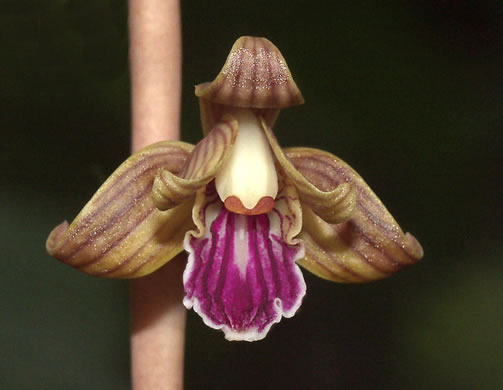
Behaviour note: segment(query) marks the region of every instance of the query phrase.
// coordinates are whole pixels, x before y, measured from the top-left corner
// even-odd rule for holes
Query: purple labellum
[[[304,249],[302,244],[289,245],[283,240],[281,227],[284,216],[280,214],[277,208],[266,214],[251,216],[232,213],[225,209],[220,200],[210,196],[211,200],[207,198],[203,210],[206,229],[202,237],[195,237],[193,231],[186,236],[184,245],[189,254],[188,264],[184,273],[184,284],[186,295],[183,302],[187,308],[194,308],[208,326],[222,330],[228,340],[241,340],[252,341],[264,338],[272,325],[280,321],[282,316],[292,317],[300,305],[306,290],[305,283],[301,272],[295,261],[304,256]]]

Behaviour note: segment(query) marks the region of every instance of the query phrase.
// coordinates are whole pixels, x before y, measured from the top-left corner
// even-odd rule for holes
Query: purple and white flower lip
[[[204,232],[191,232],[186,236],[184,244],[185,250],[189,253],[187,266],[184,273],[184,284],[186,295],[183,303],[189,309],[193,307],[208,326],[223,330],[227,339],[252,341],[264,338],[273,323],[279,322],[282,316],[292,317],[300,305],[306,290],[305,282],[296,261],[304,256],[304,248],[302,242],[287,244],[285,234],[290,227],[288,220],[297,216],[281,214],[289,208],[285,204],[291,201],[286,198],[287,189],[282,189],[274,209],[265,214],[255,215],[238,214],[228,211],[218,197],[211,184],[204,193],[204,202],[200,210],[200,217],[206,227]]]
[[[185,249],[189,259],[184,273],[185,307],[194,309],[208,326],[223,331],[227,339],[252,341],[264,338],[273,324],[285,317],[293,317],[307,290],[299,265],[322,278],[338,282],[366,282],[382,278],[422,259],[423,251],[418,241],[410,234],[403,231],[362,178],[347,164],[331,153],[304,147],[282,149],[278,144],[272,129],[281,109],[304,102],[280,51],[266,38],[242,37],[236,41],[222,70],[214,81],[197,86],[204,137],[196,146],[178,141],[164,141],[149,146],[129,157],[100,188],[71,224],[64,222],[55,228],[47,238],[46,249],[52,256],[88,274],[113,278],[137,278],[153,272]]]

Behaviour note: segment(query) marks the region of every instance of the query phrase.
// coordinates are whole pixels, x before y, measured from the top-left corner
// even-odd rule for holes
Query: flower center
[[[239,131],[229,157],[217,174],[215,180],[216,189],[227,210],[235,213],[253,215],[268,213],[274,206],[274,200],[278,191],[278,179],[271,149],[258,119],[251,109],[238,109],[233,113],[239,124]]]

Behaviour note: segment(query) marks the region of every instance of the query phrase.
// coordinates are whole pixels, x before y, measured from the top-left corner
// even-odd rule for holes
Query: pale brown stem
[[[178,0],[129,0],[130,56],[132,95],[132,150],[137,150],[147,145],[160,140],[179,138],[179,127],[181,88],[181,46],[180,13]]]
[[[179,127],[181,88],[181,38],[179,0],[129,0],[130,57],[132,100],[132,151],[136,151],[149,144],[162,140],[174,140],[179,138]],[[183,389],[183,371],[186,311],[182,303],[183,294],[182,277],[184,260],[180,256],[149,276],[131,281],[131,356],[132,384],[134,390],[159,389]]]

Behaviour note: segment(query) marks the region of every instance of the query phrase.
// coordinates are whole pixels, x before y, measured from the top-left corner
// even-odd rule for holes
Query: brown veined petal
[[[347,220],[352,214],[356,206],[356,192],[350,180],[328,181],[322,179],[315,181],[309,180],[289,159],[280,147],[273,133],[263,119],[262,123],[264,130],[275,156],[284,172],[295,185],[302,202],[312,208],[314,212],[326,221],[332,223],[340,223]]]
[[[194,227],[190,217],[194,199],[190,199],[177,207],[163,213],[155,207],[151,196],[152,184],[158,170],[164,167],[176,173],[181,170],[194,146],[186,143],[165,141],[147,147],[129,157],[107,180],[99,189],[70,225],[65,221],[51,232],[46,243],[46,249],[51,256],[84,272],[95,276],[115,278],[133,278],[145,275],[154,271],[183,250],[182,243],[185,232]]]
[[[303,204],[303,230],[299,237],[304,241],[306,249],[306,257],[298,263],[320,277],[339,282],[364,282],[382,278],[420,260],[423,255],[423,249],[417,240],[410,234],[403,231],[379,199],[364,181],[351,167],[335,156],[327,152],[309,148],[287,148],[284,152],[294,166],[311,182],[318,186],[325,185],[335,187],[344,182],[352,183],[357,193],[357,205],[350,219],[343,223],[337,224],[328,223],[314,213],[307,204]]]
[[[302,104],[304,101],[299,89],[293,79],[285,60],[277,47],[265,38],[245,36],[238,39],[234,44],[223,68],[213,82],[200,84],[196,88],[196,96],[212,102],[230,106],[249,108],[285,108],[290,106]]]
[[[196,191],[202,188],[215,177],[216,173],[228,156],[232,146],[236,138],[238,130],[238,123],[236,119],[230,115],[227,114],[223,116],[223,122],[218,123],[208,135],[199,142],[190,154],[180,172],[176,173],[167,168],[162,169],[155,178],[152,193],[154,203],[159,210],[166,210],[176,206],[189,198],[193,197]]]
[[[277,198],[276,196],[274,212],[281,216],[281,229],[283,240],[289,244],[296,244],[301,242],[298,237],[298,235],[301,231],[302,227],[302,210],[297,191],[292,182],[279,171],[278,178],[278,184],[279,188]]]

